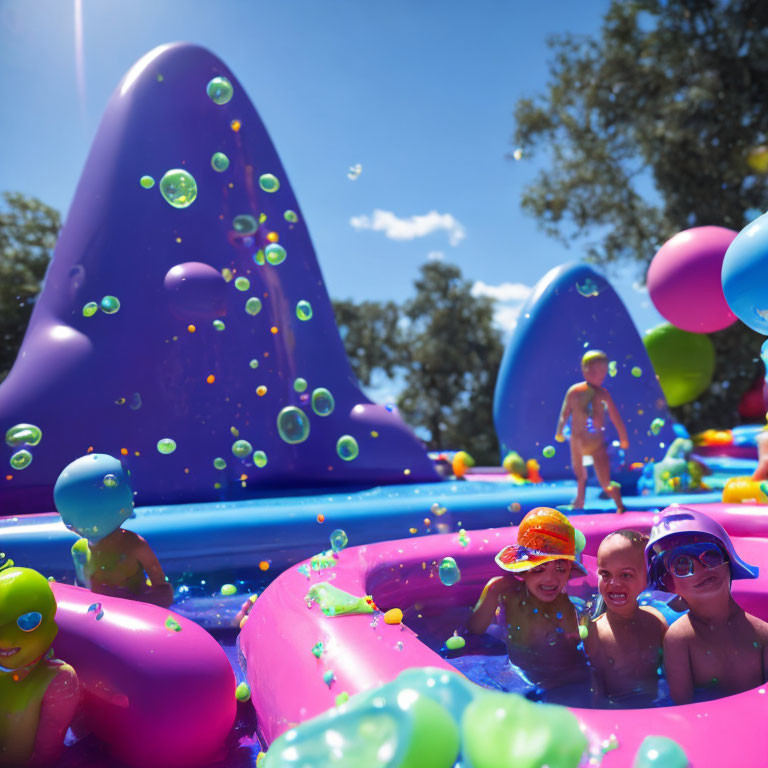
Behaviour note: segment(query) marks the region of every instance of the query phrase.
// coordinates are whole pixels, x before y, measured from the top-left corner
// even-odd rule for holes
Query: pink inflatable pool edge
[[[436,602],[472,605],[487,579],[498,572],[492,558],[502,547],[514,541],[517,529],[511,527],[468,532],[469,541],[464,547],[456,534],[446,534],[351,547],[340,552],[336,567],[306,576],[294,567],[281,574],[258,599],[239,637],[260,732],[266,746],[288,729],[329,709],[341,691],[352,695],[390,681],[406,668],[426,665],[456,672],[453,666],[421,642],[407,626],[372,622],[371,614],[327,618],[317,605],[308,608],[304,598],[312,584],[325,581],[356,595],[371,594],[380,610]],[[764,685],[744,693],[705,703],[638,710],[572,709],[590,733],[604,740],[615,734],[620,748],[606,754],[602,764],[606,768],[630,767],[642,740],[649,735],[670,737],[681,744],[694,768],[728,764],[737,756],[739,765],[754,766],[767,764],[768,736],[758,724],[768,715],[768,694]],[[743,559],[760,567],[759,579],[733,582],[734,599],[746,610],[768,620],[768,515],[756,506],[709,504],[688,506],[708,514],[723,525]],[[587,562],[592,559],[603,536],[616,529],[630,528],[646,532],[651,528],[654,512],[638,512],[621,515],[603,514],[574,516],[571,521],[585,534]],[[436,565],[446,556],[454,557],[462,573],[461,582],[449,588],[441,584]],[[320,660],[311,653],[312,646],[321,641],[325,648]],[[329,669],[335,678],[329,687],[322,678]]]
[[[57,602],[56,621],[60,631],[53,645],[55,656],[65,660],[76,669],[81,687],[81,707],[85,726],[99,738],[115,758],[138,768],[191,768],[210,764],[221,757],[235,718],[236,707],[234,674],[224,651],[210,634],[196,624],[166,609],[140,602],[99,595],[78,587],[51,583]]]

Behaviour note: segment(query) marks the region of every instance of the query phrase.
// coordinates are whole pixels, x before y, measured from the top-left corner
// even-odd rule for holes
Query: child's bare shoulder
[[[640,609],[644,628],[658,630],[665,633],[668,629],[668,624],[662,613],[656,609],[650,606],[641,606]]]
[[[768,623],[751,614],[745,613],[745,617],[750,624],[764,643],[768,643]]]
[[[675,621],[666,632],[664,640],[665,644],[678,645],[687,644],[694,636],[694,631],[687,613]]]
[[[524,590],[523,589],[524,585],[522,581],[509,575],[505,575],[501,577],[500,588],[500,597],[508,597],[521,596]]]
[[[132,550],[146,545],[146,541],[143,537],[136,533],[125,529],[121,529],[120,543],[124,548]]]

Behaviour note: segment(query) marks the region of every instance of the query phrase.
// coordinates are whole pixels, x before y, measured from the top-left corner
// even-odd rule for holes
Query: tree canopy
[[[0,207],[0,340],[0,382],[6,377],[12,366],[25,332],[34,302],[39,292],[57,238],[61,223],[59,213],[36,198],[25,196],[19,193],[7,192],[2,195]]]
[[[565,243],[583,249],[588,259],[600,265],[633,264],[641,275],[660,245],[676,232],[693,226],[718,225],[739,230],[768,205],[765,169],[753,161],[755,152],[768,140],[768,5],[757,0],[612,0],[598,37],[566,35],[552,39],[549,81],[545,92],[516,102],[513,143],[528,157],[544,156],[542,169],[522,197],[523,209],[540,221],[545,231]],[[757,375],[760,338],[741,324],[712,336],[719,357],[713,387],[695,403],[678,410],[688,427],[731,426],[736,419],[736,403]]]

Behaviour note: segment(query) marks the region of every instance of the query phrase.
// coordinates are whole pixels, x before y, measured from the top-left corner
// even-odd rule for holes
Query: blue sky
[[[0,99],[2,103],[0,190],[21,190],[67,212],[104,107],[122,75],[139,57],[160,43],[184,40],[204,45],[224,60],[243,84],[270,132],[300,203],[331,295],[339,298],[404,300],[409,295],[420,264],[432,257],[457,263],[478,292],[499,298],[497,319],[507,328],[530,287],[551,267],[582,255],[545,236],[518,206],[523,188],[535,175],[536,166],[527,160],[509,161],[515,100],[543,91],[547,76],[547,37],[564,32],[596,34],[608,0],[517,2],[510,0],[388,0],[176,0],[0,0]],[[662,321],[645,294],[632,289],[638,272],[630,265],[614,281],[641,330]],[[82,58],[78,67],[75,16],[79,6],[82,20]],[[351,165],[363,166],[356,181],[347,177]]]

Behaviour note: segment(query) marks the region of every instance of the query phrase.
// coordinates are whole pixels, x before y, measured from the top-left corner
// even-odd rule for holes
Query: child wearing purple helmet
[[[731,579],[757,578],[759,568],[747,564],[737,555],[725,530],[715,521],[702,513],[682,507],[670,507],[663,512],[652,529],[646,552],[651,586],[680,595],[688,605],[689,612],[672,624],[664,637],[664,666],[671,697],[677,705],[739,693],[759,686],[768,680],[768,623],[746,613],[733,599],[730,588]]]

